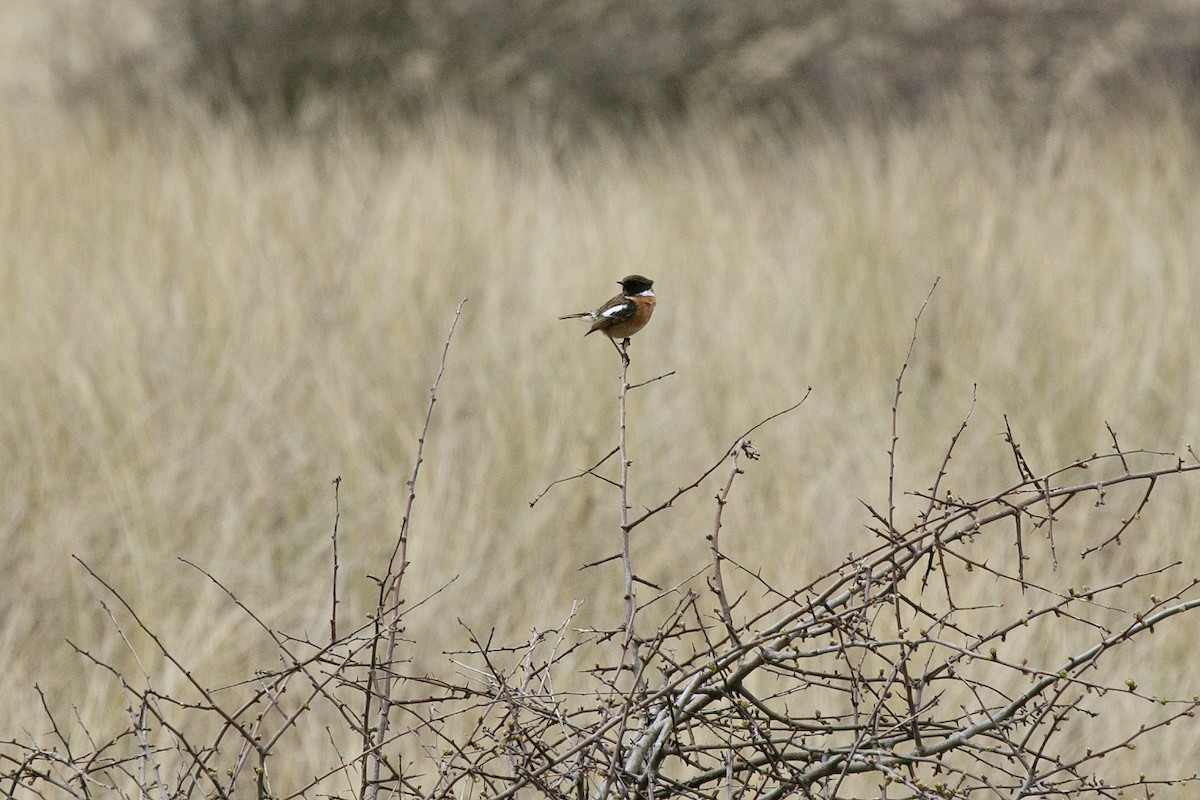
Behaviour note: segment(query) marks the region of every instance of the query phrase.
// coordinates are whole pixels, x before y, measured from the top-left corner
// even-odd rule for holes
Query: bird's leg
[[[628,353],[628,348],[630,345],[630,340],[627,336],[623,340],[619,349],[624,367],[628,367],[630,364],[630,359]]]
[[[609,338],[609,340],[617,351],[624,361],[627,357],[620,346],[614,338]],[[628,342],[627,338],[625,341]]]

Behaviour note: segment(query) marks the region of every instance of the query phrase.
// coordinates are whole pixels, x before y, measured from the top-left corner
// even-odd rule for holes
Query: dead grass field
[[[1180,452],[1200,438],[1200,225],[1200,140],[1169,101],[1142,116],[1061,120],[1033,139],[961,101],[918,124],[841,124],[759,144],[743,127],[702,116],[634,143],[613,138],[565,151],[537,137],[516,141],[451,110],[381,140],[355,132],[264,142],[231,125],[194,117],[120,128],[38,107],[0,119],[0,568],[0,739],[45,729],[34,684],[68,717],[73,706],[96,734],[128,722],[109,683],[70,650],[66,638],[111,663],[133,666],[73,554],[107,577],[210,684],[242,679],[274,652],[249,621],[177,556],[203,564],[274,624],[312,634],[327,626],[334,476],[341,476],[340,556],[345,618],[361,618],[374,601],[367,575],[390,553],[430,382],[456,302],[468,298],[440,395],[419,487],[406,595],[414,601],[446,587],[410,619],[414,663],[436,671],[463,640],[462,622],[510,641],[563,619],[575,598],[585,599],[580,624],[615,625],[621,610],[619,566],[578,567],[617,551],[615,494],[599,481],[566,483],[529,508],[548,482],[587,466],[615,445],[617,361],[609,345],[554,317],[606,298],[628,271],[653,276],[661,300],[653,324],[633,341],[634,379],[678,373],[637,392],[629,410],[634,504],[658,501],[711,463],[743,428],[814,390],[804,407],[754,437],[764,456],[737,487],[722,536],[733,557],[787,587],[872,544],[861,500],[884,496],[891,396],[917,308],[938,275],[902,400],[901,486],[926,487],[977,388],[978,405],[951,469],[956,492],[999,489],[1014,477],[999,435],[1005,414],[1039,470],[1110,447],[1107,420],[1125,445]],[[1189,575],[1200,557],[1200,486],[1184,477],[1163,487],[1121,547],[1080,563],[1075,542],[1059,541],[1064,586],[1181,559]],[[637,533],[633,561],[644,578],[669,587],[705,566],[711,501],[707,491]],[[1199,621],[1184,618],[1128,663],[1105,665],[1176,695],[1200,694],[1193,665]],[[1198,728],[1174,726],[1158,738],[1176,766],[1200,759]],[[166,691],[181,681],[152,658],[145,666]],[[1128,514],[1137,500],[1132,491],[1096,514]],[[994,600],[995,585],[981,577],[975,602]]]

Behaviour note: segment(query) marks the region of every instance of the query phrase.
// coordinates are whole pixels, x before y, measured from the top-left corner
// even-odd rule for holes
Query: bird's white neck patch
[[[643,291],[630,296],[649,297],[655,297],[654,293],[652,289],[647,289]]]

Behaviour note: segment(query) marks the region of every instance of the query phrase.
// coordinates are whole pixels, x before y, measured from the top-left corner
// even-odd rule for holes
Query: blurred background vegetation
[[[698,108],[759,116],[790,124],[852,110],[887,118],[919,114],[948,92],[993,102],[1017,119],[1034,122],[1067,110],[1139,107],[1146,92],[1176,91],[1192,103],[1200,81],[1200,8],[1187,0],[1059,0],[1031,3],[1020,0],[804,0],[660,0],[650,3],[633,0],[343,0],[114,0],[63,5],[51,27],[55,79],[70,101],[159,106],[191,101],[219,114],[237,111],[262,119],[313,123],[349,107],[377,121],[412,116],[449,102],[489,115],[509,115],[516,107],[569,130],[604,120],[625,125],[683,115]]]

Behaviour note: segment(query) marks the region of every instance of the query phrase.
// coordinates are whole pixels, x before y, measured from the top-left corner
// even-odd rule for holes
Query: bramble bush
[[[409,529],[427,437],[437,435],[435,404],[462,303],[445,342],[406,490],[404,518],[375,586],[379,602],[367,621],[352,626],[339,616],[337,485],[335,481],[328,639],[280,631],[205,567],[187,562],[275,641],[279,659],[232,684],[214,686],[156,634],[153,615],[130,604],[119,586],[82,565],[113,600],[104,606],[112,625],[141,663],[159,658],[186,678],[186,692],[160,693],[147,670],[129,671],[76,648],[126,700],[129,724],[120,734],[103,739],[46,709],[48,733],[0,741],[0,786],[7,797],[391,797],[709,798],[723,796],[842,798],[1114,797],[1200,781],[1183,766],[1170,773],[1104,771],[1113,753],[1128,753],[1170,724],[1191,724],[1200,699],[1153,694],[1106,668],[1106,656],[1117,649],[1152,654],[1150,635],[1200,606],[1196,579],[1177,577],[1169,593],[1144,595],[1141,584],[1182,571],[1178,562],[1124,572],[1110,559],[1095,586],[1069,585],[1059,563],[1101,555],[1120,544],[1148,508],[1156,485],[1200,472],[1200,458],[1125,448],[1111,428],[1112,452],[1090,454],[1046,472],[1031,468],[1011,427],[999,439],[1012,458],[1012,481],[980,496],[956,493],[950,463],[971,412],[950,437],[937,473],[922,487],[904,493],[895,468],[904,379],[920,317],[894,385],[886,501],[865,507],[873,544],[799,586],[771,585],[754,566],[735,563],[722,550],[720,535],[733,488],[761,466],[750,435],[804,400],[748,428],[703,472],[651,507],[630,514],[625,402],[631,390],[659,391],[668,373],[630,384],[628,341],[621,352],[618,446],[590,467],[551,484],[534,502],[592,479],[619,489],[613,536],[621,543],[623,618],[605,631],[574,627],[576,608],[563,611],[562,625],[510,644],[461,628],[441,670],[419,670],[411,665],[404,618],[417,603],[405,593],[408,541],[431,532]],[[665,590],[639,578],[628,544],[631,532],[702,486],[715,490],[707,572]],[[289,753],[295,730],[325,729],[329,746],[321,752]],[[582,675],[567,673],[582,653],[594,667]],[[1117,519],[1106,513],[1115,501],[1128,505]],[[995,558],[997,539],[1010,544],[1006,558]],[[996,601],[971,605],[960,598],[984,595]],[[1142,763],[1169,770],[1150,754]]]

